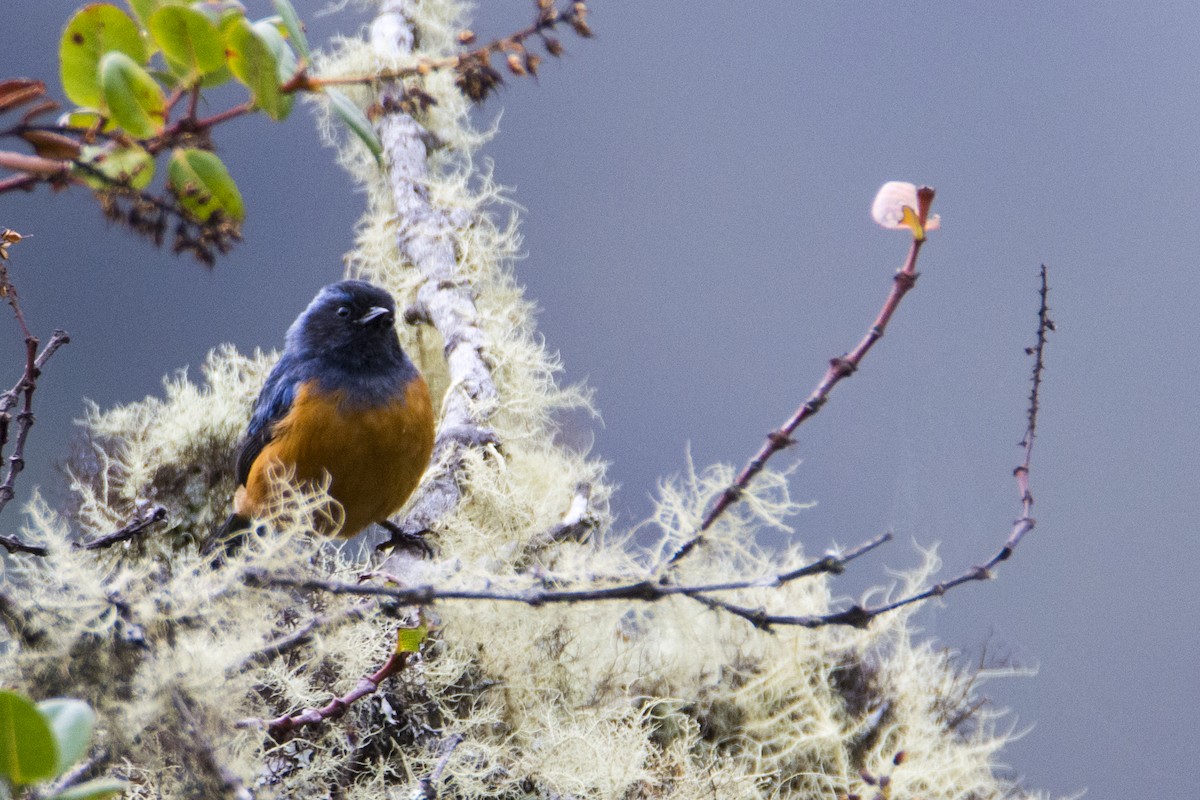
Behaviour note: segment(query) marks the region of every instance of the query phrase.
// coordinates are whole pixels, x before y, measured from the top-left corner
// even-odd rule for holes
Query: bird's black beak
[[[390,323],[395,315],[387,308],[377,306],[371,308],[362,316],[357,320],[359,324],[366,325],[377,319],[383,318],[385,323]]]

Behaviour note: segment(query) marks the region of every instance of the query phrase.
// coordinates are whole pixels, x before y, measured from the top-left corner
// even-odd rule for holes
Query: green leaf
[[[97,778],[64,790],[47,798],[46,800],[106,800],[120,795],[128,785],[126,782],[111,778]]]
[[[429,631],[428,625],[422,622],[417,628],[399,628],[397,634],[397,641],[395,652],[400,653],[414,653],[419,651],[422,644],[428,637]]]
[[[114,51],[105,54],[100,62],[101,85],[105,104],[113,120],[136,138],[145,138],[161,132],[164,126],[166,99],[161,87],[145,70],[124,53]]]
[[[205,223],[217,212],[236,221],[244,220],[244,207],[240,193],[221,160],[214,154],[208,151],[193,149],[176,149],[173,154],[169,168],[168,183],[186,210]]]
[[[307,63],[311,62],[311,56],[303,25],[290,0],[274,0],[273,4],[281,19],[291,41],[297,53]]]
[[[29,699],[12,691],[0,690],[0,775],[13,785],[23,785],[54,777],[58,758],[57,745],[49,723]]]
[[[226,30],[226,39],[228,64],[235,77],[249,89],[256,105],[274,119],[280,120],[286,117],[291,108],[292,98],[280,92],[279,61],[272,48],[255,27],[242,17],[233,22]]]
[[[58,124],[67,127],[87,130],[98,124],[106,122],[106,118],[101,112],[91,109],[81,109],[72,110],[61,116],[58,120]],[[111,128],[110,123],[101,128]]]
[[[299,67],[295,52],[288,46],[277,23],[273,20],[261,20],[253,24],[254,30],[271,51],[277,62],[277,77],[281,86],[292,79]],[[294,98],[290,93],[285,93],[281,95],[286,102],[289,112]]]
[[[126,183],[133,188],[139,190],[144,189],[152,181],[155,170],[155,160],[149,153],[137,145],[123,146],[115,144],[108,144],[101,146],[84,146],[79,160],[112,181]],[[102,191],[113,188],[111,184],[89,170],[78,166],[75,171],[91,188]]]
[[[58,747],[58,760],[55,773],[60,775],[85,755],[92,736],[96,720],[96,714],[87,703],[78,699],[59,698],[39,702],[37,707],[40,712],[49,722]]]
[[[325,94],[329,97],[331,109],[364,144],[374,156],[377,162],[382,166],[383,145],[379,139],[373,125],[362,110],[340,91],[333,89],[326,89]]]
[[[167,59],[191,77],[213,73],[225,66],[225,48],[218,28],[206,15],[190,7],[184,6],[169,5],[158,8],[149,19],[149,31]]]
[[[145,63],[148,56],[141,34],[135,22],[117,7],[107,4],[93,4],[84,7],[71,18],[64,30],[59,49],[61,75],[64,91],[73,102],[81,106],[97,107],[101,105],[102,95],[99,72],[99,64],[104,54],[113,51],[124,53],[136,63]]]

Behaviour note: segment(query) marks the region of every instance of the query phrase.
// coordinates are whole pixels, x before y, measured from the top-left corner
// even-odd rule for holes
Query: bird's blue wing
[[[303,374],[293,357],[286,353],[276,364],[269,375],[254,405],[249,425],[238,456],[236,466],[238,485],[245,485],[253,464],[266,445],[272,440],[274,425],[290,411]]]

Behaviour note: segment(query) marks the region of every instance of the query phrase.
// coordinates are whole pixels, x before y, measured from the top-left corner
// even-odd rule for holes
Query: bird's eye
[[[341,306],[337,309],[336,313],[339,317],[344,318],[349,317],[351,313],[351,309],[347,306]]]

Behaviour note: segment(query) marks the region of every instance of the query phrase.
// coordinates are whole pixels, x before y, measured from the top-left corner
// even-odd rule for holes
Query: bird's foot
[[[424,558],[432,558],[434,554],[432,546],[425,540],[424,535],[429,531],[411,532],[405,530],[398,525],[387,520],[381,520],[378,524],[390,533],[390,538],[376,546],[377,551],[388,549],[410,552]]]

